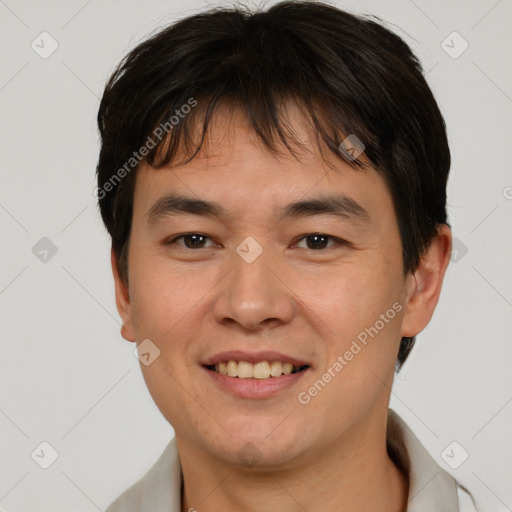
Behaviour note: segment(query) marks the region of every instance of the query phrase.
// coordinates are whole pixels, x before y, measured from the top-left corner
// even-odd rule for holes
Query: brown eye
[[[189,249],[197,249],[204,248],[207,240],[211,240],[208,237],[199,233],[193,233],[191,234],[187,234],[181,235],[167,242],[167,245],[175,244]],[[182,240],[184,244],[177,243],[178,240]]]
[[[301,240],[306,240],[306,247],[304,248],[315,250],[319,250],[329,248],[336,244],[336,240],[331,236],[323,234],[311,234],[304,236]],[[329,245],[328,246],[329,240],[331,240],[334,242]]]

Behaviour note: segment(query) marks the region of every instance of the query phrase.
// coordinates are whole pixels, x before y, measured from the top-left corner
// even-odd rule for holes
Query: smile
[[[275,361],[261,361],[254,363],[243,361],[227,360],[214,365],[205,366],[210,370],[229,377],[244,379],[255,379],[262,380],[272,378],[277,378],[283,375],[288,375],[300,372],[308,368],[308,365],[296,366],[289,362]]]

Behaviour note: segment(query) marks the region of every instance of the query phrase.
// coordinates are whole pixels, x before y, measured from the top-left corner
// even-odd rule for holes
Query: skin
[[[373,169],[357,171],[325,150],[322,156],[298,108],[290,104],[287,110],[294,132],[304,144],[299,161],[285,153],[276,156],[263,147],[240,110],[219,109],[209,133],[208,144],[189,164],[157,170],[142,162],[137,174],[129,252],[129,286],[120,279],[116,258],[112,255],[117,307],[123,321],[122,336],[133,343],[149,339],[162,351],[151,365],[140,365],[151,396],[175,431],[184,478],[182,510],[233,511],[340,511],[361,512],[406,510],[408,483],[386,452],[386,417],[400,337],[416,335],[427,325],[435,309],[451,251],[451,234],[448,226],[441,226],[415,273],[404,276],[399,232],[391,196],[381,176]],[[245,399],[231,395],[215,384],[199,362],[220,351],[231,350],[275,350],[308,361],[311,367],[297,383],[268,399]],[[369,214],[368,221],[350,220],[325,214],[279,220],[275,211],[290,202],[334,193],[344,194],[358,202]],[[298,403],[297,394],[307,390],[351,345],[352,341],[398,301],[403,309],[307,404]],[[226,216],[170,215],[151,225],[146,214],[158,199],[171,192],[220,203],[227,211]],[[250,265],[237,254],[236,247],[249,235],[264,249],[261,255]],[[327,249],[308,249],[306,234],[321,233],[349,242],[339,245],[331,238]],[[165,245],[182,233],[199,233],[208,237],[201,248],[187,248],[184,239]],[[239,460],[248,442],[257,447],[257,462],[249,467]]]

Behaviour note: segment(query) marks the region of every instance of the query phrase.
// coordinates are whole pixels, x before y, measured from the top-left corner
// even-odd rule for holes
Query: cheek
[[[349,265],[336,269],[321,279],[312,279],[316,276],[304,274],[298,276],[294,287],[298,297],[307,306],[323,321],[330,330],[332,334],[346,340],[356,335],[362,329],[374,324],[381,314],[385,313],[400,296],[399,292],[400,288],[395,282],[390,282],[388,277],[382,272],[367,266]]]
[[[330,371],[336,375],[316,404],[326,406],[330,403],[342,403],[347,410],[357,410],[359,406],[364,407],[360,397],[365,397],[365,404],[369,409],[387,388],[381,382],[388,382],[392,377],[400,339],[400,327],[403,310],[401,298],[400,274],[394,279],[390,279],[397,271],[389,268],[386,273],[378,266],[360,266],[352,265],[332,274],[322,287],[312,287],[304,278],[302,291],[304,302],[315,314],[311,318],[317,317],[316,323],[321,329],[325,324],[329,327],[322,341],[326,351],[326,358],[319,369],[320,373]],[[326,375],[326,379],[331,379],[330,375]]]
[[[158,339],[163,342],[173,334],[193,311],[201,305],[207,291],[211,288],[215,278],[211,271],[206,272],[197,268],[187,267],[175,264],[171,265],[169,259],[148,252],[140,251],[130,262],[131,267],[130,278],[133,284],[133,293],[131,297],[131,303],[132,319],[136,335]]]

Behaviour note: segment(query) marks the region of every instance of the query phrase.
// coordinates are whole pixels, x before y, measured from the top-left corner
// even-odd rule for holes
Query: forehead
[[[289,102],[280,113],[289,143],[295,153],[295,158],[276,135],[276,152],[267,148],[254,130],[243,110],[224,104],[217,107],[199,151],[189,163],[181,164],[189,156],[179,151],[172,163],[158,169],[153,168],[146,161],[141,163],[137,173],[135,191],[135,209],[142,205],[147,211],[153,202],[164,194],[171,192],[232,204],[234,208],[250,205],[274,204],[281,207],[285,202],[304,197],[341,193],[363,203],[379,208],[378,202],[389,203],[390,195],[382,178],[376,170],[370,167],[363,153],[360,157],[367,164],[366,168],[355,168],[336,155],[316,137],[316,133],[303,109],[297,103]],[[200,136],[201,122],[196,122],[194,126],[196,141]]]

